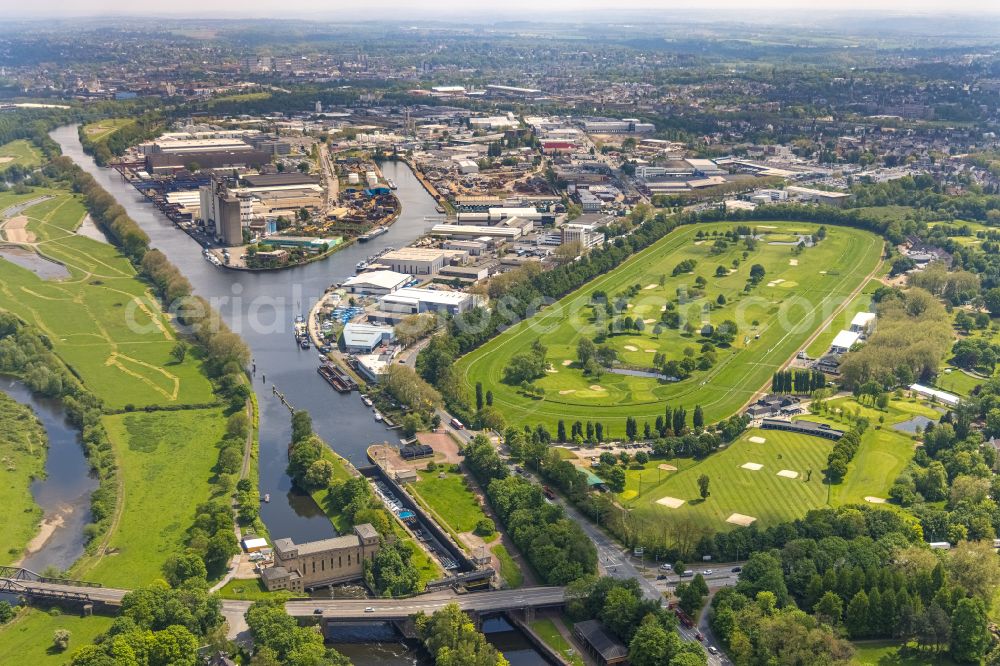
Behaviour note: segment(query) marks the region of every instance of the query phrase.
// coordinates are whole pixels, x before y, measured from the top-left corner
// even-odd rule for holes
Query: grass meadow
[[[28,141],[23,139],[20,139],[0,145],[0,173],[10,166],[17,165],[28,168],[35,167],[40,165],[42,156],[36,147]]]
[[[18,558],[28,543],[37,532],[43,512],[33,499],[31,492],[32,480],[45,476],[45,463],[47,452],[47,438],[44,428],[30,408],[0,392],[0,465],[4,480],[0,485],[0,506],[5,507],[0,514],[0,550],[4,555],[5,561],[12,561]]]
[[[111,626],[114,618],[98,615],[83,617],[76,613],[56,610],[51,613],[38,609],[30,609],[8,624],[0,628],[0,664],[21,664],[33,666],[60,666],[68,663],[73,652],[86,645],[91,644],[97,636],[107,631]],[[68,649],[63,652],[52,649],[52,639],[54,632],[59,629],[69,630],[71,637]]]
[[[713,256],[711,240],[698,239],[696,233],[726,232],[736,226],[730,222],[681,227],[608,274],[593,281],[533,317],[514,326],[459,361],[455,369],[470,397],[477,381],[493,392],[495,405],[513,425],[544,423],[553,432],[558,419],[602,422],[611,437],[622,437],[627,416],[650,421],[663,412],[664,402],[689,408],[702,404],[707,422],[726,418],[740,409],[834,312],[852,298],[853,293],[879,265],[883,240],[868,232],[842,227],[829,227],[826,240],[796,256],[789,245],[771,245],[765,237],[744,261],[742,242]],[[607,325],[591,304],[591,295],[601,289],[611,298],[636,284],[640,287],[623,314],[644,320],[647,328],[641,333],[616,334],[607,338],[626,367],[650,368],[654,352],[664,353],[668,360],[682,359],[688,346],[697,352],[703,342],[697,333],[687,337],[682,330],[668,330],[657,337],[652,331],[668,300],[678,301],[678,289],[690,289],[699,275],[708,281],[703,295],[677,306],[684,319],[700,327],[705,322],[737,321],[740,333],[730,347],[718,349],[716,365],[678,382],[604,372],[601,376],[586,376],[578,366],[576,348],[581,337],[595,338]],[[543,398],[530,397],[520,388],[502,383],[504,369],[512,355],[528,350],[536,339],[547,347],[548,373],[534,383],[545,391]],[[803,223],[776,222],[756,225],[759,233],[810,234],[819,226]],[[752,264],[764,265],[767,277],[750,294],[743,293]],[[698,262],[693,272],[672,276],[673,268],[688,258]],[[728,268],[725,277],[715,277],[719,266]],[[727,304],[715,306],[720,293]],[[731,270],[734,258],[740,260],[738,269]]]
[[[225,427],[225,419],[221,408],[183,411],[138,412],[105,416],[103,420],[120,463],[123,510],[104,557],[85,563],[86,578],[109,586],[132,587],[148,583],[160,577],[162,564],[171,554],[182,550],[187,530],[194,522],[196,506],[210,498],[209,481],[218,457],[217,443],[222,437]]]
[[[190,353],[183,363],[176,363],[169,355],[177,341],[175,333],[148,286],[139,280],[131,264],[112,245],[75,234],[86,213],[79,199],[70,193],[38,189],[30,195],[23,195],[20,200],[29,200],[48,193],[53,197],[26,209],[28,240],[24,245],[65,266],[70,276],[63,279],[46,279],[9,261],[0,260],[0,308],[13,312],[42,331],[52,340],[56,352],[79,373],[84,382],[114,410],[128,405],[200,404],[214,401],[211,384],[201,372],[199,361]]]

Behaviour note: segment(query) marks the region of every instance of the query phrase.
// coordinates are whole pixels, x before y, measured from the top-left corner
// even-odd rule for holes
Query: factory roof
[[[958,404],[962,401],[959,396],[936,389],[918,384],[911,384],[909,389],[919,394],[939,400],[944,403],[953,406]]]
[[[383,339],[387,336],[391,339],[394,334],[394,328],[387,326],[381,326],[359,323],[347,323],[343,329],[344,343],[348,348],[357,347],[373,348],[382,343]]]
[[[270,187],[282,185],[291,185],[318,184],[319,180],[317,177],[311,175],[298,173],[277,173],[273,174],[258,174],[245,176],[244,179],[249,186],[253,188]]]
[[[410,280],[411,276],[406,274],[388,270],[377,270],[364,273],[348,278],[342,285],[346,287],[353,287],[366,286],[374,288],[392,290],[401,286]]]
[[[402,288],[392,294],[382,297],[381,301],[400,301],[405,300],[429,302],[444,304],[459,305],[471,297],[465,292],[437,290],[422,288]]]

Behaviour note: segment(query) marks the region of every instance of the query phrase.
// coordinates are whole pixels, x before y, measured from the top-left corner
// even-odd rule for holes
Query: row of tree
[[[791,393],[808,394],[825,387],[826,379],[824,373],[816,370],[786,370],[773,373],[771,389],[772,393]]]
[[[521,550],[539,575],[547,584],[562,585],[595,571],[597,563],[597,555],[593,544],[577,524],[567,519],[561,506],[545,502],[541,487],[520,477],[510,477],[508,468],[491,443],[484,436],[477,436],[465,450],[466,464],[485,487],[491,504],[515,543]]]

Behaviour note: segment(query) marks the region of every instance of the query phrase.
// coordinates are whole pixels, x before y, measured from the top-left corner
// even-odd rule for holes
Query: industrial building
[[[195,164],[202,169],[249,167],[258,168],[271,161],[272,154],[256,149],[241,139],[231,138],[207,138],[209,139],[173,140],[159,139],[143,146],[146,159],[146,171],[154,174],[181,170]]]
[[[450,238],[463,238],[467,239],[485,237],[497,238],[508,241],[512,241],[521,237],[522,229],[503,226],[496,227],[458,224],[439,224],[433,226],[430,232],[431,236]]]
[[[583,125],[586,132],[597,134],[651,133],[655,132],[656,129],[654,124],[641,122],[637,119],[631,118],[630,119],[614,120],[608,119],[592,120],[584,121]]]
[[[603,243],[605,238],[603,233],[596,231],[596,224],[576,224],[570,223],[564,225],[561,229],[561,241],[563,244],[572,243],[580,243],[581,249],[586,250],[594,247]]]
[[[386,343],[391,343],[396,339],[393,327],[358,323],[351,323],[344,325],[343,334],[345,349],[348,353],[361,354],[370,354],[377,348]]]
[[[428,275],[440,269],[449,261],[452,256],[462,254],[458,252],[451,252],[439,249],[407,247],[389,252],[383,255],[378,259],[378,263],[389,268],[394,271],[411,275]]]
[[[365,561],[372,561],[380,546],[380,536],[371,524],[366,523],[354,526],[352,533],[318,541],[296,544],[289,537],[274,541],[274,566],[264,569],[261,576],[267,591],[284,590],[301,593],[311,589],[359,579],[363,577]]]
[[[470,294],[454,291],[435,290],[423,288],[404,288],[379,299],[379,309],[384,313],[397,314],[405,316],[430,312],[434,312],[458,315],[472,308],[474,304],[473,298]]]
[[[392,270],[376,270],[367,272],[349,278],[341,285],[348,293],[366,296],[380,296],[392,293],[405,286],[411,279],[412,275]]]
[[[849,193],[828,191],[796,186],[790,186],[785,189],[790,195],[794,195],[797,199],[835,207],[839,207],[843,206],[847,199],[853,196]]]

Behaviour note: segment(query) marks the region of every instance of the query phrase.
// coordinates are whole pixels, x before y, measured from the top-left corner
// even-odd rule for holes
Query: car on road
[[[704,641],[704,636],[700,631],[698,632],[697,632],[695,636],[698,641]]]
[[[364,610],[365,613],[374,613],[375,611],[374,607],[366,607]]]
[[[738,566],[734,567],[731,570],[732,573],[741,573],[742,571],[742,567]]]
[[[695,573],[694,571],[688,570],[680,574],[680,577],[694,577]]]
[[[672,570],[672,566],[670,564],[666,563],[662,564],[659,568],[664,571],[670,571]]]
[[[324,611],[320,608],[316,608],[313,612],[314,615],[321,615],[323,612]]]
[[[719,651],[715,646],[710,646],[709,645],[708,650],[711,654],[716,655],[720,652]]]
[[[713,569],[706,569],[705,571],[704,569],[703,575],[711,575],[715,572],[714,571]]]
[[[664,580],[668,577],[664,574],[659,574],[656,576],[656,580]]]

